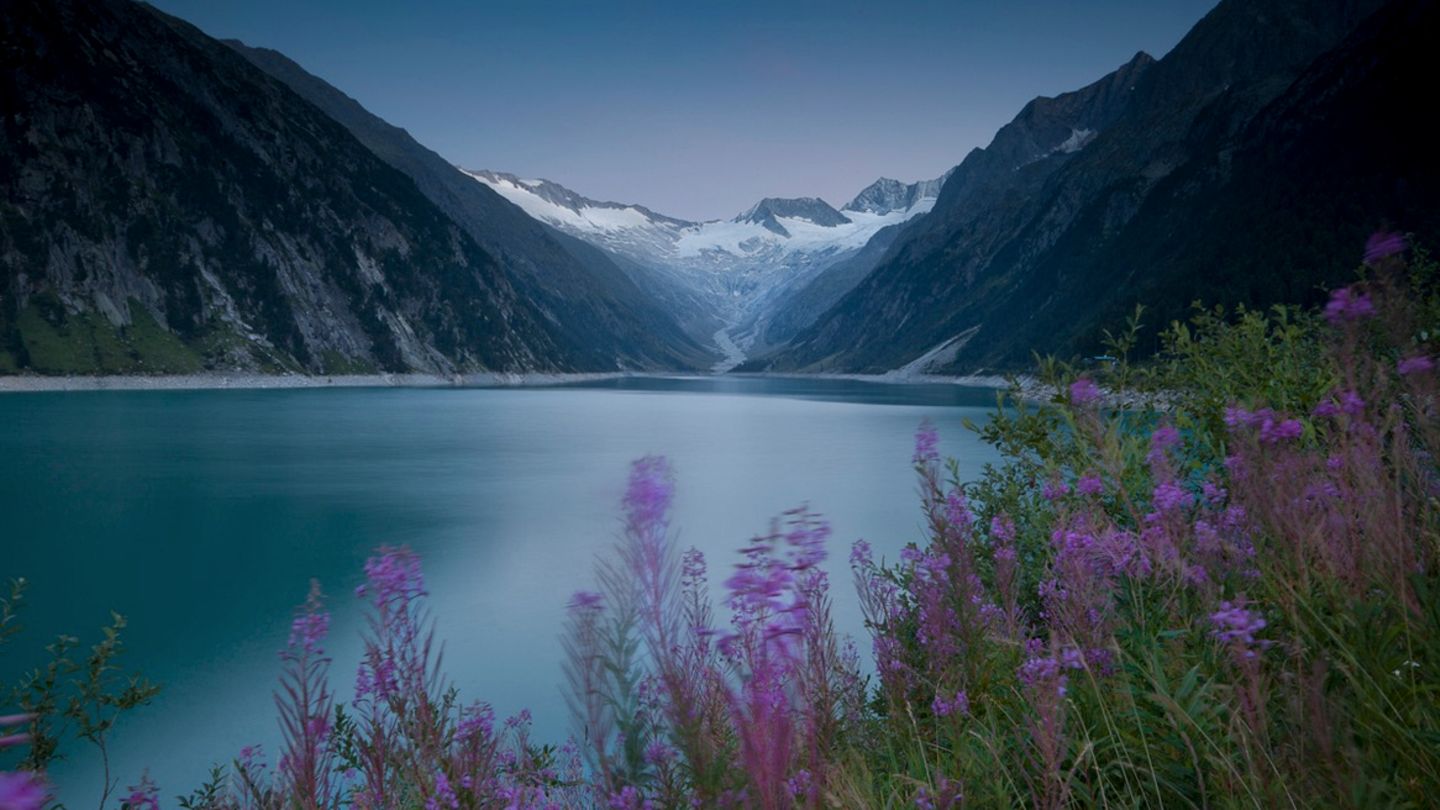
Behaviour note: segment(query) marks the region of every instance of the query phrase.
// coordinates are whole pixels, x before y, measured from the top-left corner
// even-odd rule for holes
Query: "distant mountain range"
[[[1422,115],[1432,89],[1430,50],[1440,33],[1435,0],[1223,0],[1162,60],[1141,53],[1086,88],[1029,102],[993,139],[939,178],[912,183],[881,178],[838,209],[818,198],[767,198],[729,219],[694,223],[636,204],[596,201],[552,181],[455,167],[278,52],[214,40],[188,24],[130,0],[7,0],[0,16],[0,373],[146,373],[230,369],[316,373],[728,369],[793,372],[950,373],[1026,368],[1037,351],[1079,356],[1099,351],[1101,331],[1144,302],[1152,326],[1185,316],[1192,301],[1256,306],[1312,301],[1353,272],[1355,246],[1377,227],[1406,230],[1431,244],[1440,233],[1440,172]]]
[[[640,286],[662,291],[662,297],[681,297],[710,320],[699,319],[703,330],[727,325],[743,348],[777,345],[794,330],[771,333],[769,318],[786,307],[785,302],[835,267],[853,258],[884,230],[929,212],[945,178],[907,184],[882,177],[839,210],[819,198],[766,198],[731,219],[698,223],[662,215],[642,205],[592,200],[551,181],[486,170],[467,170],[469,174],[537,219],[630,261]],[[833,284],[836,294],[845,292],[849,283]],[[694,315],[681,320],[696,322]],[[802,316],[798,325],[809,324]]]

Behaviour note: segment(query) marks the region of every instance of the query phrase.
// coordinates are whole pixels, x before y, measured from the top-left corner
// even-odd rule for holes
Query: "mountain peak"
[[[845,211],[881,214],[909,210],[922,200],[938,197],[941,185],[948,176],[948,172],[939,178],[907,184],[894,179],[882,177],[864,189],[840,210]]]
[[[818,197],[778,198],[767,197],[745,212],[736,217],[735,221],[759,224],[768,229],[783,236],[789,236],[788,232],[777,220],[781,218],[802,219],[824,227],[833,227],[851,223],[851,220]]]

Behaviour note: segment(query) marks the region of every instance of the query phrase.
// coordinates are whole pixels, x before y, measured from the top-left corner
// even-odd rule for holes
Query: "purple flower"
[[[1298,439],[1302,435],[1303,427],[1299,421],[1294,419],[1287,419],[1279,420],[1267,418],[1260,424],[1259,441],[1264,444],[1275,444],[1282,441]]]
[[[991,523],[991,532],[993,539],[999,542],[1010,542],[1014,540],[1016,535],[1016,529],[1013,521],[1008,515],[1000,514],[992,518]]]
[[[1157,485],[1153,492],[1153,500],[1156,509],[1162,513],[1177,511],[1190,505],[1193,497],[1177,483],[1167,481]]]
[[[667,520],[667,513],[674,495],[674,478],[668,460],[662,456],[647,456],[633,461],[627,490],[622,501],[631,525],[644,529],[656,527],[663,531]]]
[[[34,773],[23,772],[0,772],[0,810],[41,810],[48,795],[48,789],[42,777]]]
[[[603,609],[603,597],[600,593],[588,591],[577,591],[572,597],[567,607],[572,611],[598,611]]]
[[[1397,370],[1400,375],[1405,376],[1417,373],[1427,373],[1433,370],[1434,364],[1430,357],[1421,355],[1417,355],[1401,359],[1397,365]]]
[[[445,773],[437,770],[434,779],[434,795],[427,799],[426,810],[441,810],[441,808],[451,808],[451,810],[459,810],[459,801]]]
[[[1082,377],[1072,382],[1069,388],[1070,401],[1075,405],[1086,405],[1096,401],[1100,395],[1100,391],[1097,385],[1088,378]]]
[[[643,799],[638,789],[634,785],[629,785],[617,792],[612,794],[608,800],[607,807],[611,810],[642,810],[651,806],[649,802]],[[521,805],[515,804],[516,808]]]
[[[1382,260],[1403,252],[1407,249],[1407,243],[1405,237],[1401,234],[1393,232],[1377,231],[1367,239],[1363,256],[1363,262],[1368,266],[1374,267]]]
[[[1104,485],[1102,480],[1098,474],[1088,473],[1079,478],[1076,484],[1075,489],[1078,494],[1086,496],[1093,496],[1102,494],[1104,491]]]
[[[420,558],[407,547],[395,547],[381,546],[379,555],[368,558],[364,567],[367,583],[357,588],[357,596],[364,597],[369,596],[377,606],[409,601],[425,594]]]
[[[704,553],[692,546],[682,554],[682,576],[683,584],[691,586],[706,582],[707,576],[707,565]]]
[[[494,711],[488,704],[473,703],[463,711],[456,730],[457,738],[463,741],[472,739],[485,740],[493,736],[494,724]]]
[[[1346,413],[1353,416],[1361,414],[1364,410],[1366,406],[1365,402],[1355,390],[1344,391],[1340,396],[1340,407]]]
[[[1375,311],[1373,303],[1368,294],[1358,291],[1352,287],[1345,287],[1334,291],[1325,309],[1325,316],[1331,323],[1354,322],[1373,315]]]
[[[913,462],[919,464],[926,464],[938,461],[939,457],[938,447],[939,443],[938,431],[929,419],[925,419],[921,423],[915,435],[915,448]]]
[[[667,764],[673,760],[675,751],[661,739],[654,739],[646,748],[644,754],[645,761],[650,765],[658,767]]]
[[[854,542],[852,547],[849,559],[852,567],[867,568],[873,566],[873,553],[871,545],[865,540],[861,539]]]
[[[945,717],[955,714],[968,715],[970,710],[968,697],[965,691],[961,690],[955,694],[953,698],[947,698],[938,693],[932,702],[932,710],[937,717]]]
[[[1045,499],[1052,502],[1057,501],[1069,493],[1069,485],[1058,479],[1052,479],[1043,489],[1042,494]]]
[[[793,797],[807,799],[814,790],[813,778],[811,773],[806,769],[800,769],[786,783],[788,791]]]
[[[1229,645],[1247,659],[1256,657],[1256,649],[1262,649],[1269,646],[1270,642],[1256,639],[1254,635],[1267,626],[1266,620],[1257,612],[1247,609],[1243,598],[1234,602],[1222,601],[1219,606],[1219,610],[1209,616],[1214,627],[1212,634],[1219,640]]]
[[[241,770],[257,770],[265,768],[263,748],[259,745],[250,745],[241,747],[238,758],[238,763]]]
[[[147,772],[142,775],[140,783],[129,788],[130,794],[121,803],[130,810],[159,810],[158,793],[157,787]],[[9,809],[0,799],[0,808]]]
[[[1177,429],[1171,425],[1165,424],[1157,427],[1151,434],[1151,446],[1153,450],[1163,451],[1171,449],[1180,443],[1180,435]]]
[[[328,633],[330,622],[330,614],[323,610],[323,595],[317,580],[312,580],[307,600],[292,622],[291,631],[288,642],[288,651],[282,653],[282,657],[300,652],[311,655],[319,656],[323,654],[322,644]]]

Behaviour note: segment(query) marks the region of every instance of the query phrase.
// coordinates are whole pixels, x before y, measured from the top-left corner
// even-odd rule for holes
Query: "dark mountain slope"
[[[412,138],[404,129],[391,125],[279,52],[225,41],[255,65],[287,85],[345,127],[380,158],[412,178],[421,191],[485,248],[498,257],[517,280],[518,289],[552,318],[568,338],[618,358],[633,367],[691,368],[710,364],[714,359],[677,326],[673,317],[600,250],[541,223]]]
[[[1061,278],[1069,268],[1055,267],[1062,297],[1073,292],[1075,304],[1088,310],[1087,317],[1076,319],[1071,347],[1095,346],[1098,331],[1140,302],[1151,302],[1150,324],[1185,318],[1189,301],[1260,306],[1276,302],[1318,303],[1325,289],[1350,280],[1364,239],[1377,228],[1399,228],[1413,232],[1428,246],[1440,239],[1440,159],[1417,103],[1433,92],[1430,70],[1435,42],[1440,41],[1440,6],[1430,0],[1402,0],[1375,14],[1337,49],[1317,60],[1288,90],[1233,135],[1220,127],[1196,126],[1196,138],[1208,141],[1200,156],[1157,186],[1129,228],[1073,273]],[[1082,278],[1104,271],[1117,277],[1112,290],[1084,296]]]
[[[1135,60],[1121,70],[1139,74],[1121,81],[1120,72],[1081,93],[1111,100],[1100,106],[1110,118],[1072,154],[1055,153],[1028,165],[1013,159],[1026,153],[1024,139],[1002,130],[990,148],[967,157],[943,189],[934,212],[901,235],[885,260],[860,286],[795,340],[794,348],[771,360],[772,367],[878,370],[898,367],[957,335],[978,328],[948,370],[1024,366],[1033,350],[1066,352],[1088,350],[1100,316],[1108,318],[1135,298],[1130,269],[1115,267],[1109,250],[1138,236],[1155,215],[1138,218],[1156,192],[1155,205],[1197,166],[1226,157],[1249,121],[1287,89],[1307,65],[1338,43],[1381,3],[1344,0],[1226,0],[1208,15],[1163,59],[1144,68]],[[1178,278],[1191,270],[1162,265],[1144,270],[1153,279]],[[1235,245],[1229,233],[1206,233],[1206,243]],[[1289,178],[1279,174],[1263,181],[1283,184]],[[1168,298],[1160,308],[1176,309]]]
[[[223,45],[186,24],[128,0],[7,0],[0,7],[0,294],[0,368],[51,373],[191,371],[208,368],[326,372],[374,370],[569,370],[615,368],[616,358],[570,336],[553,317],[528,301],[501,264],[423,195],[412,180],[380,160],[340,125]]]

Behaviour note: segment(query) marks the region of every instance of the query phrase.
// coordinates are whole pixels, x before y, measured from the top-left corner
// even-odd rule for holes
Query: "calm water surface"
[[[740,546],[784,509],[807,503],[831,520],[835,533],[829,561],[840,628],[864,636],[846,565],[849,542],[864,537],[889,559],[920,534],[911,464],[912,432],[925,416],[942,427],[942,448],[971,477],[994,454],[959,425],[964,416],[984,422],[994,404],[993,391],[952,386],[730,378],[657,378],[544,388],[91,392],[0,395],[0,578],[25,576],[32,582],[23,636],[0,653],[0,678],[42,662],[41,646],[59,632],[75,633],[89,644],[112,609],[129,617],[127,661],[165,686],[160,699],[127,719],[113,734],[112,768],[124,787],[148,767],[167,798],[195,787],[215,761],[229,761],[243,744],[263,743],[273,762],[277,737],[271,693],[292,609],[316,576],[331,597],[335,687],[348,698],[359,653],[360,604],[353,594],[364,558],[379,544],[408,544],[422,554],[449,675],[465,698],[489,700],[502,716],[530,707],[536,739],[560,741],[569,731],[560,697],[559,632],[568,595],[591,585],[591,561],[617,536],[618,506],[630,460],[650,452],[669,455],[679,475],[674,521],[681,544],[705,550],[715,583],[724,580]],[[99,795],[98,760],[87,749],[71,746],[71,758],[51,773],[71,807],[91,806]]]

